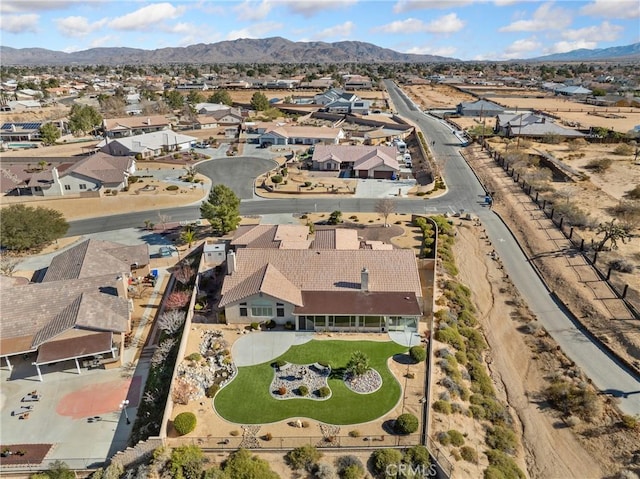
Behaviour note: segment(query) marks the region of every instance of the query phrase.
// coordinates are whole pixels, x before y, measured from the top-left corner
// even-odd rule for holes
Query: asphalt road
[[[430,214],[463,211],[477,215],[481,220],[511,279],[541,323],[567,354],[592,380],[599,389],[620,398],[620,409],[627,414],[640,414],[640,382],[636,376],[602,350],[581,331],[546,288],[515,239],[497,215],[484,205],[485,191],[459,152],[460,141],[448,125],[423,113],[391,82],[387,82],[388,91],[400,115],[411,120],[420,127],[441,167],[449,190],[446,195],[430,199],[396,199],[397,211],[401,213],[425,213]],[[321,199],[297,198],[278,200],[256,199],[250,191],[252,179],[271,168],[273,164],[260,158],[244,157],[240,158],[218,159],[199,165],[199,170],[213,178],[214,184],[220,182],[227,184],[243,199],[240,209],[241,215],[258,215],[282,213],[303,213],[317,211],[373,212],[377,198]],[[71,222],[68,235],[78,235],[141,226],[149,216],[148,212],[141,212]],[[172,221],[187,221],[199,218],[199,205],[167,209],[158,212],[171,216]]]

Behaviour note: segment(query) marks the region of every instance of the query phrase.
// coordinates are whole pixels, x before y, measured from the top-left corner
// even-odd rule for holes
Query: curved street
[[[396,199],[396,212],[429,214],[464,211],[478,216],[513,282],[540,322],[563,350],[585,373],[600,390],[619,398],[619,407],[624,413],[633,415],[640,414],[640,380],[584,334],[561,305],[557,303],[535,271],[517,242],[500,218],[484,205],[485,191],[460,154],[460,141],[448,125],[421,112],[393,82],[386,80],[386,86],[399,115],[408,119],[421,129],[428,140],[435,141],[432,150],[443,170],[443,175],[449,189],[445,195],[430,199]],[[212,182],[228,184],[242,199],[240,210],[242,215],[260,215],[280,213],[301,213],[319,211],[374,212],[377,198],[344,198],[322,199],[299,198],[268,200],[253,197],[252,181],[256,176],[272,167],[265,159],[245,157],[211,161],[199,165],[197,169],[212,178]],[[68,236],[142,226],[149,215],[149,211],[89,219],[71,222]],[[167,209],[158,212],[170,216],[173,221],[186,221],[199,219],[199,205]]]

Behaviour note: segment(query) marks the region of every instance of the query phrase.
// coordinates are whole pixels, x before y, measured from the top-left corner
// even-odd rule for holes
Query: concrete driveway
[[[256,365],[264,363],[272,360],[283,354],[292,346],[298,344],[303,344],[313,339],[314,333],[310,332],[278,331],[252,331],[235,341],[232,347],[232,357],[237,367]]]

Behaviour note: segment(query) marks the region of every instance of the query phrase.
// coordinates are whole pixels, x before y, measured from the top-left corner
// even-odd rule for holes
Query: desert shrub
[[[460,449],[460,454],[462,459],[466,461],[475,464],[479,463],[478,462],[478,454],[476,450],[472,447],[468,446],[462,446]]]
[[[310,445],[304,445],[288,452],[285,456],[285,460],[290,467],[294,470],[304,469],[308,471],[311,471],[313,467],[320,459],[322,457],[322,453],[315,447]]]
[[[434,411],[445,414],[451,414],[451,405],[450,403],[446,401],[438,400],[433,403],[432,407]]]
[[[441,431],[437,433],[436,437],[439,443],[444,446],[448,446],[451,442],[451,438],[449,436],[448,432],[444,431]]]
[[[639,422],[638,418],[630,415],[623,415],[622,418],[622,424],[625,428],[630,429],[636,429],[638,426]]]
[[[190,294],[186,291],[174,291],[167,296],[165,303],[165,307],[170,310],[173,309],[179,309],[185,307],[189,303],[190,299]]]
[[[484,419],[486,415],[485,416],[485,411],[483,407],[480,405],[479,405],[474,404],[470,405],[468,410],[468,414],[475,419],[480,420]]]
[[[634,264],[629,261],[622,259],[616,259],[609,262],[609,265],[613,270],[625,273],[632,273],[635,267]]]
[[[140,179],[139,177],[134,175],[129,175],[127,179],[128,184],[132,184],[137,183]]]
[[[467,354],[466,355],[465,351],[456,351],[455,356],[456,359],[458,363],[464,366],[467,362],[468,361]]]
[[[399,416],[396,420],[394,426],[394,430],[399,434],[410,434],[414,433],[418,430],[419,426],[419,421],[417,417],[412,414],[404,413]]]
[[[459,327],[458,329],[459,333],[467,339],[467,350],[472,350],[476,352],[484,351],[488,347],[481,333],[477,330],[472,328],[466,327]]]
[[[176,185],[170,185],[165,188],[168,191],[175,191],[179,189],[180,188]]]
[[[273,438],[272,434],[269,432],[268,432],[261,438],[266,441],[271,441]]]
[[[312,184],[312,182],[310,181],[305,181],[304,184],[305,187],[310,187]]]
[[[624,143],[622,143],[617,146],[616,147],[613,152],[615,155],[624,156],[629,156],[634,154],[634,149],[631,145]]]
[[[459,312],[465,310],[470,312],[474,312],[475,308],[471,300],[471,290],[466,286],[456,281],[450,280],[445,282],[445,289],[444,293],[453,305],[452,310]]]
[[[356,456],[350,455],[338,457],[335,462],[338,473],[341,479],[358,479],[363,477],[365,470],[363,465],[361,461]]]
[[[280,386],[278,389],[278,394],[282,396],[286,395],[287,393],[287,388],[284,386]]]
[[[195,352],[186,357],[187,360],[192,361],[198,362],[202,360],[202,356],[199,352]]]
[[[463,350],[465,348],[463,339],[456,328],[449,327],[445,327],[437,330],[434,337],[437,341],[443,342],[448,344],[459,350]]]
[[[178,378],[173,384],[172,388],[171,393],[172,398],[175,403],[183,405],[187,405],[191,399],[197,392],[197,387],[193,384],[187,381],[183,378]]]
[[[326,386],[324,386],[318,389],[318,395],[321,397],[326,397],[330,396],[331,392],[330,388]]]
[[[273,362],[275,363],[272,363],[272,366],[280,368],[284,366],[287,362],[284,360],[280,359]]]
[[[258,330],[260,327],[258,322],[252,322],[250,325],[251,329],[254,330]]]
[[[303,385],[300,385],[298,389],[298,394],[301,396],[306,396],[309,394],[309,390],[307,386]]]
[[[462,404],[460,403],[454,402],[456,403],[451,403],[451,407],[452,413],[458,413],[462,414],[464,412],[464,408]]]
[[[594,159],[588,162],[585,166],[586,169],[592,170],[597,173],[601,173],[609,169],[612,163],[612,160],[608,158],[602,158],[598,159]]]
[[[558,202],[553,204],[554,210],[554,218],[556,214],[564,217],[572,226],[588,226],[590,223],[589,214],[571,202]]]
[[[415,345],[417,346],[412,346],[409,351],[409,354],[412,359],[415,363],[419,363],[425,361],[426,357],[426,353],[425,349],[421,346]]]
[[[237,430],[231,430],[229,434],[234,437],[235,437],[239,436],[240,432]]]
[[[478,361],[474,360],[470,360],[466,366],[471,378],[471,387],[472,391],[483,395],[493,395],[494,391],[492,382],[486,371],[484,365]]]
[[[402,461],[403,457],[401,452],[395,449],[378,449],[373,452],[371,456],[371,462],[374,473],[381,475],[384,475],[390,465],[397,465]]]
[[[355,438],[360,437],[361,434],[360,431],[356,430],[350,430],[348,434],[349,436]]]
[[[417,466],[422,466],[427,467],[430,463],[430,458],[429,453],[426,447],[421,445],[416,445],[408,449],[407,449],[404,455],[403,462]]]
[[[219,389],[219,385],[215,384],[214,384],[210,386],[209,386],[206,391],[206,397],[209,398],[213,398]]]
[[[272,175],[270,179],[274,184],[278,184],[283,182],[283,177],[280,175]]]
[[[461,432],[452,429],[448,431],[448,435],[450,439],[451,444],[456,447],[459,447],[463,445],[465,441],[463,434]]]
[[[366,373],[370,368],[370,362],[369,358],[366,354],[361,351],[353,351],[348,362],[346,366],[346,371],[356,376],[360,376]]]
[[[591,390],[579,387],[567,381],[561,380],[553,382],[545,391],[545,395],[548,401],[557,409],[561,411],[566,415],[570,414],[574,414],[584,420],[589,421],[593,420],[599,414],[599,404],[596,394]]]
[[[478,322],[474,315],[470,311],[466,310],[463,310],[459,312],[457,319],[459,324],[463,326],[472,327],[477,326]]]
[[[196,416],[190,412],[183,412],[176,416],[173,422],[174,427],[176,431],[179,435],[183,435],[187,434],[191,432],[195,429],[197,422]]]
[[[336,473],[334,468],[331,464],[323,463],[318,463],[313,474],[313,479],[336,479]]]
[[[525,479],[526,476],[511,457],[501,451],[495,450],[489,450],[484,452],[487,456],[489,461],[489,466],[484,473],[484,479]]]
[[[194,445],[176,447],[172,450],[169,462],[169,468],[171,473],[171,477],[175,479],[193,479],[200,478],[203,472],[203,467],[205,458],[201,448]]]
[[[640,185],[637,185],[632,189],[628,191],[625,193],[625,197],[629,199],[636,200],[640,199]]]
[[[517,436],[512,430],[501,426],[495,426],[488,430],[485,439],[486,444],[493,449],[496,449],[509,454],[515,454],[517,446]]]

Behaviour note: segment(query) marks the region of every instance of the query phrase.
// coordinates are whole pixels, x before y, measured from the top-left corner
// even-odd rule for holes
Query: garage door
[[[374,178],[377,179],[391,179],[393,172],[389,171],[374,171]]]

